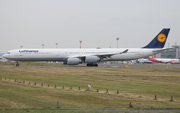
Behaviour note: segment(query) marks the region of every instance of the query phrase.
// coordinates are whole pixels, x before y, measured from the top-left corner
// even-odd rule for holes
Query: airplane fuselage
[[[153,49],[135,48],[129,48],[127,53],[119,54],[118,53],[123,51],[128,48],[113,49],[109,48],[108,48],[106,49],[17,49],[9,51],[3,57],[9,60],[20,61],[65,61],[70,57],[79,57],[88,56],[92,56],[100,54],[115,54],[108,58],[104,58],[100,60],[102,61],[118,61],[131,60],[149,56],[154,54],[153,51],[158,49]],[[84,60],[83,62],[85,62]]]
[[[175,64],[176,63],[180,63],[180,60],[178,59],[174,59],[160,58],[152,58],[148,60],[158,63],[170,63]]]
[[[62,61],[65,63],[63,64],[73,65],[77,65],[81,63],[87,63],[87,66],[98,66],[97,63],[97,62],[106,61],[117,61],[132,60],[150,56],[164,51],[169,49],[170,48],[165,49],[163,48],[165,43],[167,39],[168,34],[170,30],[169,28],[163,28],[158,34],[149,44],[141,48],[121,48],[117,49],[113,48],[97,49],[19,49],[8,51],[5,55],[4,53],[3,57],[9,60],[12,60],[17,61],[16,67],[17,66],[19,66],[18,61]]]

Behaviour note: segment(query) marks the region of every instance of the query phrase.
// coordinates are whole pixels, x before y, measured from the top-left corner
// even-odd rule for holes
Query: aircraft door
[[[67,52],[61,51],[56,51],[55,55],[56,53],[56,57],[60,57],[58,58],[63,57],[64,57]]]
[[[14,56],[17,57],[18,57],[18,52],[14,52]]]
[[[83,53],[80,49],[79,53],[81,57],[83,54]]]
[[[140,52],[140,55],[144,55],[144,53],[142,49]]]
[[[23,53],[22,52],[19,52],[19,56],[23,56]],[[16,54],[16,53],[15,53]],[[18,53],[17,54],[18,54]],[[18,56],[18,55],[17,55]]]
[[[60,52],[58,51],[56,51],[56,56],[60,56]]]
[[[110,49],[109,48],[108,53],[112,53],[112,50]]]

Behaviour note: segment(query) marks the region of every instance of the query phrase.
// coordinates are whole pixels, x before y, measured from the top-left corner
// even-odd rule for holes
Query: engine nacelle
[[[85,61],[87,63],[96,63],[101,59],[99,57],[95,56],[86,56]]]
[[[77,65],[82,61],[78,58],[68,58],[67,60],[67,64],[70,65]]]

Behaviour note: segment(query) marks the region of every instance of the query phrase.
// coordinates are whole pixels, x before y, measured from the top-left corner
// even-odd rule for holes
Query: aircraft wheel
[[[85,65],[88,67],[94,67],[92,66],[98,67],[98,64],[90,64],[92,63]]]
[[[16,64],[16,67],[19,67],[19,64]]]

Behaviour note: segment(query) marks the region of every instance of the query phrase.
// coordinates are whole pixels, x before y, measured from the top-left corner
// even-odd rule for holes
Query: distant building
[[[2,58],[2,55],[5,53],[0,53],[0,61],[4,60]]]
[[[3,57],[1,56],[5,53],[0,53],[0,57]]]
[[[179,58],[180,60],[180,45],[173,45],[172,48],[174,48],[167,51],[154,55],[155,58],[170,58],[174,59],[175,58]]]
[[[0,61],[5,62],[14,62],[12,60],[8,60],[2,57],[2,55],[5,53],[0,53]]]

